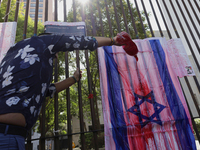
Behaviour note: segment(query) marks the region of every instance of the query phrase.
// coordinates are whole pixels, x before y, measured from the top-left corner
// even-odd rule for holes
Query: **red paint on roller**
[[[116,41],[120,44],[124,46],[122,46],[125,51],[127,54],[135,57],[138,62],[137,52],[138,54],[138,49],[136,45],[132,40],[128,33],[124,32],[120,32],[122,33],[118,33],[117,36]]]

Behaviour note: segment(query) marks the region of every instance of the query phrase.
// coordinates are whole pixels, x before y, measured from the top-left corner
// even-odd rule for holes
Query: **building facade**
[[[39,0],[38,18],[38,21],[45,22],[45,0]],[[30,0],[29,7],[29,15],[34,21],[35,17],[36,3],[36,0]],[[54,1],[50,0],[48,2],[48,20],[46,21],[54,21],[53,3],[53,2]],[[23,3],[24,1],[24,8],[26,8],[26,4],[27,0],[22,0]]]

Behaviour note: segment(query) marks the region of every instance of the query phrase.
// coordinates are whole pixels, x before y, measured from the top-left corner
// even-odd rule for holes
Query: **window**
[[[43,4],[39,4],[39,7],[43,7]]]
[[[43,2],[43,0],[39,0],[39,2]]]
[[[35,9],[30,9],[30,12],[35,12]]]
[[[30,14],[30,17],[33,18],[35,17],[35,14]]]
[[[43,9],[39,9],[39,12],[43,12]]]
[[[31,0],[31,2],[36,2],[36,0]]]
[[[26,3],[24,3],[24,7],[26,7]]]
[[[44,16],[42,14],[38,14],[38,18],[42,18]]]
[[[35,3],[31,3],[30,6],[31,7],[35,7],[37,5]]]

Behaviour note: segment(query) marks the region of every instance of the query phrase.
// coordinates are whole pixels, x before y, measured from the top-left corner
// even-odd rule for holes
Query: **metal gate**
[[[194,119],[200,116],[199,102],[200,96],[199,94],[200,90],[200,73],[199,75],[200,67],[199,65],[200,61],[200,17],[200,0],[89,0],[83,4],[76,0],[71,0],[72,6],[67,5],[69,1],[63,0],[60,1],[54,0],[54,21],[58,21],[61,13],[63,17],[60,21],[68,22],[85,21],[87,26],[87,35],[98,36],[104,36],[111,37],[115,36],[117,32],[126,31],[131,35],[133,39],[141,39],[149,37],[181,38],[183,42],[193,66],[195,70],[196,76],[192,77],[179,78],[188,105],[192,120],[193,125],[198,141],[200,141],[199,133]],[[100,136],[103,130],[98,122],[99,118],[98,108],[100,104],[97,105],[97,97],[94,92],[100,88],[94,89],[94,81],[91,75],[92,69],[90,63],[90,53],[85,50],[85,56],[87,80],[88,84],[87,88],[87,92],[89,96],[91,120],[90,130],[87,132],[85,125],[83,107],[82,84],[78,81],[77,94],[79,115],[79,132],[74,132],[72,129],[76,123],[72,124],[71,105],[70,89],[66,89],[66,101],[67,125],[66,134],[59,134],[59,107],[58,94],[54,98],[54,136],[47,136],[45,132],[45,124],[49,123],[45,121],[46,115],[47,103],[44,101],[41,113],[42,117],[40,123],[41,134],[40,138],[34,138],[30,135],[27,140],[27,149],[32,149],[33,142],[39,140],[40,145],[40,149],[44,150],[51,147],[47,145],[49,139],[53,139],[53,145],[50,146],[56,150],[62,149],[61,143],[66,143],[68,149],[72,150],[73,136],[76,135],[80,135],[80,146],[82,150],[88,149],[86,140],[92,140],[92,146],[95,150],[103,148],[103,144],[99,142]],[[26,4],[24,18],[25,16],[23,35],[23,39],[25,39],[27,34],[27,28],[28,18],[32,3],[35,3],[34,20],[34,36],[38,34],[38,17],[41,1],[39,0],[23,0]],[[44,0],[44,21],[48,21],[49,16],[48,11],[50,5],[52,5],[52,1],[48,0]],[[68,51],[65,54],[65,76],[69,77],[69,72],[70,68],[69,63],[70,59]],[[7,10],[4,18],[4,22],[8,21],[10,10],[11,12],[11,0],[7,0]],[[58,59],[56,59],[54,63],[54,82],[58,81]],[[76,50],[75,54],[76,58],[76,67],[81,67],[80,52]],[[20,6],[20,1],[17,0],[14,21],[18,21],[18,14]],[[88,138],[85,137],[92,133],[92,137]],[[0,8],[3,1],[0,0]],[[68,6],[72,11],[67,10]],[[64,12],[59,12],[61,8]],[[63,8],[60,7],[60,2]],[[96,64],[97,62],[97,55],[96,57]]]

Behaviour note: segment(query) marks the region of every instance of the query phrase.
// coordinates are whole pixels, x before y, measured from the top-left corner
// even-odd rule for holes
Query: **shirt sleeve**
[[[50,85],[47,91],[46,97],[50,96],[48,97],[53,98],[54,95],[56,91],[56,88],[54,84],[50,84]]]
[[[55,34],[51,35],[46,35],[46,38],[43,39],[47,41],[46,42],[53,46],[52,53],[56,53],[60,51],[66,52],[65,51],[82,50],[89,50],[93,51],[93,50],[97,49],[98,45],[98,43],[96,39],[90,36],[74,36],[58,35]]]

